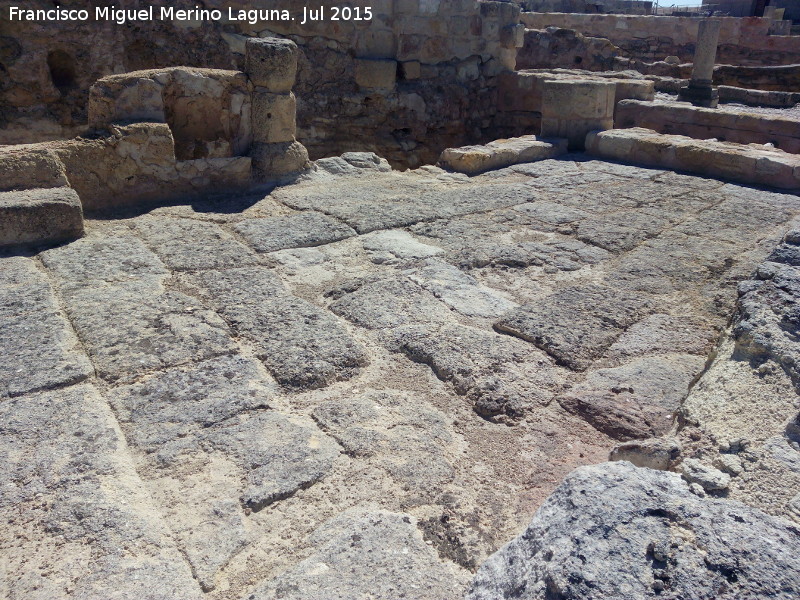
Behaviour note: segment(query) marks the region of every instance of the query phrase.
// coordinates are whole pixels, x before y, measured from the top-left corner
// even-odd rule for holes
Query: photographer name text
[[[191,23],[204,22],[246,22],[252,25],[263,22],[279,21],[284,22],[297,21],[301,26],[311,22],[326,21],[370,21],[372,17],[372,7],[329,6],[305,7],[295,13],[285,9],[236,9],[229,7],[221,9],[178,9],[174,7],[157,7],[151,6],[141,9],[121,9],[114,6],[96,7],[92,10],[59,8],[47,9],[29,9],[11,6],[9,12],[9,21],[49,22],[54,21],[80,22],[85,21],[104,21],[124,25],[128,23],[160,20]]]

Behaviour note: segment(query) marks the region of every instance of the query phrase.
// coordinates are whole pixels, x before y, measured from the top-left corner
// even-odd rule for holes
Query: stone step
[[[791,153],[800,153],[800,122],[790,118],[758,113],[750,113],[723,107],[713,108],[696,107],[684,102],[644,102],[636,100],[624,100],[618,103],[615,119],[615,126],[620,129],[637,127],[651,129],[665,134],[684,135],[699,139],[717,138],[726,141],[743,144],[762,144],[771,143],[782,150]]]
[[[688,172],[750,184],[762,185],[789,190],[800,190],[800,156],[764,146],[747,145],[711,140],[700,140],[678,135],[665,135],[645,128],[630,128],[588,133],[586,141],[586,153],[607,159]]]
[[[79,238],[83,233],[83,218],[81,201],[74,189],[68,187],[45,188],[0,192],[0,246],[56,242]]]
[[[563,139],[556,139],[540,140],[534,135],[526,135],[521,137],[497,140],[487,144],[444,149],[439,159],[439,166],[451,170],[471,175],[478,174],[489,170],[501,168],[517,164],[553,158],[567,152],[567,141]]]

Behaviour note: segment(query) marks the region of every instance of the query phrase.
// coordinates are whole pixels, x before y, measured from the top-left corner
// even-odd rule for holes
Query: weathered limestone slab
[[[300,213],[280,217],[248,219],[237,223],[233,228],[242,236],[259,252],[270,252],[287,248],[310,247],[326,244],[344,239],[356,235],[355,231],[350,227],[330,216],[314,211],[305,211]]]
[[[795,551],[799,538],[796,526],[736,501],[698,498],[678,474],[635,467],[625,461],[575,469],[536,513],[526,531],[491,557],[479,570],[466,597],[470,600],[511,599],[540,600],[552,595],[554,589],[564,599],[577,600],[595,596],[611,600],[654,597],[662,593],[701,599],[780,598],[800,594],[800,565]]]
[[[63,165],[56,155],[49,150],[38,145],[23,145],[19,146],[0,146],[0,171],[3,175],[0,185],[0,192],[12,190],[52,188],[59,188],[69,185]]]
[[[677,135],[664,135],[648,129],[634,128],[590,133],[587,137],[587,150],[590,154],[605,158],[697,173],[747,183],[787,189],[800,189],[800,157],[777,150],[760,148],[738,144],[694,139]]]
[[[256,86],[262,87],[271,92],[278,93],[290,92],[294,84],[297,68],[298,51],[297,46],[293,41],[286,39],[269,37],[271,38],[248,38],[245,47],[245,70],[251,82]]]
[[[180,471],[180,465],[186,461],[209,461],[214,452],[220,452],[237,466],[238,489],[229,491],[230,498],[241,504],[239,511],[247,508],[256,511],[308,487],[323,477],[340,451],[335,443],[306,418],[289,418],[280,412],[269,410],[267,404],[275,392],[270,383],[262,378],[251,361],[225,357],[196,365],[185,371],[173,370],[158,375],[141,384],[115,389],[114,405],[120,411],[123,428],[132,438],[132,446],[149,455],[155,469],[149,473],[154,477],[164,476],[160,469]]]
[[[48,280],[30,259],[18,257],[0,258],[0,320],[4,324],[0,329],[0,345],[8,350],[0,353],[0,398],[77,383],[92,375],[94,370],[82,350],[79,341],[72,332],[68,322],[61,314]]]
[[[141,457],[140,471],[154,491],[153,496],[166,516],[204,591],[214,589],[216,575],[234,555],[256,539],[247,515],[309,487],[328,473],[339,451],[332,439],[322,433],[306,418],[289,418],[271,409],[278,388],[263,372],[263,367],[253,359],[232,356],[214,359],[184,368],[171,369],[134,385],[117,388],[109,395],[129,444]]]
[[[3,520],[4,590],[11,598],[47,599],[72,597],[117,599],[144,598],[168,600],[179,598],[198,600],[203,596],[167,527],[135,470],[113,414],[92,386],[80,385],[62,390],[26,396],[0,402],[0,478],[3,482],[0,511]]]
[[[491,289],[480,285],[476,279],[458,268],[438,259],[429,259],[422,267],[409,274],[409,278],[431,292],[438,298],[454,310],[466,316],[488,318],[497,318],[503,313],[517,306],[517,304]]]
[[[615,126],[620,129],[637,127],[650,129],[666,134],[682,135],[703,140],[713,138],[729,142],[745,144],[773,144],[782,151],[796,154],[800,153],[800,121],[773,115],[727,111],[724,107],[714,109],[691,106],[685,103],[671,102],[642,102],[634,100],[626,100],[618,103],[615,121]]]
[[[312,413],[313,418],[324,431],[334,437],[350,456],[361,458],[385,471],[404,488],[428,494],[453,481],[455,473],[448,455],[454,438],[448,417],[412,395],[389,391],[370,391],[353,398],[326,401],[318,405]],[[424,452],[426,461],[418,461],[418,451]]]
[[[0,246],[17,244],[48,243],[63,241],[80,237],[83,233],[83,217],[81,201],[76,192],[67,186],[45,189],[34,189],[0,192]]]
[[[170,268],[176,270],[188,270],[230,267],[256,263],[256,258],[253,252],[215,224],[191,219],[172,218],[161,216],[137,218],[133,223],[133,228],[164,262]]]
[[[368,183],[356,187],[346,181],[328,186],[323,190],[306,193],[281,195],[281,200],[293,208],[301,210],[318,210],[343,220],[361,234],[380,229],[389,229],[426,221],[521,204],[529,200],[533,194],[529,186],[518,184],[496,183],[492,182],[453,188],[444,186],[429,180],[425,182],[405,182],[400,175],[393,179],[391,186]]]
[[[246,337],[256,345],[258,355],[279,383],[292,388],[320,388],[338,380],[346,380],[357,374],[360,368],[369,362],[363,348],[331,314],[306,301],[291,295],[284,287],[279,278],[268,269],[255,267],[217,271],[207,271],[196,276],[197,280],[208,293],[209,300],[238,333]]]
[[[412,324],[400,327],[392,331],[391,348],[403,352],[413,361],[429,365],[439,379],[450,383],[457,394],[467,397],[477,414],[498,421],[514,421],[550,403],[556,394],[564,389],[565,375],[544,353],[533,351],[522,341],[482,330],[450,323],[441,326]]]
[[[541,136],[546,137],[567,138],[569,150],[583,149],[586,136],[589,131],[609,129],[613,128],[616,86],[611,82],[576,80],[551,80],[543,82],[542,103],[542,119]]]
[[[177,292],[166,291],[159,283],[146,280],[117,284],[82,287],[66,290],[64,295],[67,313],[81,338],[100,376],[109,380],[130,379],[141,373],[233,352],[236,348],[230,337],[230,330],[218,315],[200,306],[196,299]]]
[[[465,587],[466,572],[448,561],[441,560],[434,549],[426,544],[413,516],[383,511],[351,510],[327,522],[309,537],[316,548],[316,552],[284,573],[260,586],[246,596],[254,600],[304,600],[308,598],[359,598],[371,596],[386,598],[412,597],[421,600],[438,600],[442,598],[460,597]]]
[[[41,255],[42,262],[53,273],[62,288],[67,288],[99,286],[105,283],[118,283],[139,280],[161,281],[169,272],[157,256],[129,231],[126,229],[105,235],[90,235],[67,245],[45,251]]]
[[[665,434],[672,426],[674,415],[689,391],[689,385],[702,371],[706,361],[705,357],[682,354],[665,354],[665,355],[636,358],[618,367],[592,371],[583,382],[575,386],[557,401],[566,409],[580,416],[599,430],[616,439],[647,438]],[[672,351],[682,351],[681,347],[675,347]]]
[[[385,329],[413,323],[438,323],[447,322],[450,318],[450,310],[430,293],[404,277],[397,277],[390,279],[365,283],[332,303],[329,307],[333,312],[363,327],[370,329]]]
[[[567,140],[539,140],[534,134],[505,140],[497,140],[482,146],[471,146],[445,149],[440,156],[438,165],[447,169],[472,175],[478,174],[488,170],[501,168],[516,164],[553,158],[567,152]]]
[[[643,295],[605,285],[585,285],[580,287],[564,288],[547,297],[511,311],[495,323],[495,328],[533,343],[553,356],[556,360],[574,370],[582,371],[589,367],[593,361],[603,355],[625,329],[645,315],[651,302]],[[580,315],[575,314],[576,305],[582,308]]]

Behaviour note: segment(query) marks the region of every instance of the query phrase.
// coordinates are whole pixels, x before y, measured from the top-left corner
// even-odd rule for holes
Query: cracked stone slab
[[[257,261],[251,250],[236,240],[216,224],[194,219],[171,218],[164,216],[154,217],[146,216],[134,220],[132,228],[169,268],[176,270],[187,270],[220,268],[253,264]]]
[[[125,282],[141,279],[161,280],[169,273],[160,259],[127,229],[122,231],[115,231],[108,236],[93,235],[54,249],[43,252],[40,256],[44,264],[52,273],[62,287],[78,287],[103,282]]]
[[[717,340],[719,333],[704,319],[690,315],[653,314],[634,324],[625,331],[609,349],[608,356],[613,360],[638,357],[649,354],[665,354],[675,350],[704,357],[708,356]]]
[[[409,515],[378,510],[371,512],[354,508],[324,524],[311,535],[310,540],[315,547],[315,553],[275,578],[261,585],[241,600],[305,600],[309,598],[343,599],[348,598],[412,598],[420,600],[437,600],[462,596],[468,580],[468,572],[440,559],[433,548],[427,545],[417,527],[416,519]]]
[[[318,246],[342,240],[357,235],[355,231],[349,226],[334,218],[316,211],[305,211],[300,213],[270,218],[257,218],[241,221],[233,227],[250,244],[260,253],[271,252],[286,249]]]
[[[0,480],[4,489],[0,497],[0,517],[4,523],[0,536],[4,557],[5,590],[9,597],[48,600],[55,598],[105,598],[109,599],[150,598],[156,600],[201,599],[200,589],[172,539],[163,518],[151,501],[128,456],[125,441],[110,410],[92,386],[82,384],[65,389],[0,401]]]
[[[476,412],[485,417],[516,420],[539,406],[546,406],[558,392],[563,390],[565,382],[564,373],[543,353],[534,351],[522,341],[470,327],[455,325],[433,327],[414,324],[398,328],[392,332],[391,348],[404,353],[413,361],[429,365],[437,377],[452,384],[456,393],[467,397],[472,403]]]
[[[800,563],[797,552],[800,536],[796,525],[735,501],[698,498],[676,473],[634,467],[628,462],[615,462],[575,469],[538,510],[526,531],[487,560],[476,574],[466,598],[470,600],[543,600],[557,595],[566,600],[581,600],[592,597],[614,600],[663,597],[729,600],[744,598],[767,598],[782,600],[800,595]]]
[[[281,199],[293,208],[302,210],[309,209],[318,210],[343,220],[361,234],[380,229],[388,229],[407,226],[415,223],[511,206],[529,201],[535,193],[529,186],[520,184],[489,183],[471,186],[459,185],[448,187],[433,185],[429,182],[394,186],[389,181],[382,186],[365,187],[342,186],[341,190],[332,189],[326,193],[294,195]]]
[[[154,497],[165,514],[203,589],[208,592],[216,586],[216,574],[241,550],[256,539],[244,510],[258,510],[313,484],[328,473],[339,451],[334,441],[306,418],[291,418],[270,409],[278,388],[264,373],[257,360],[226,355],[187,367],[171,369],[148,378],[144,382],[116,388],[108,394],[132,449],[140,454],[143,466],[139,471],[151,483]]]
[[[409,278],[431,292],[451,308],[466,316],[486,318],[497,318],[507,311],[519,306],[514,302],[509,300],[490,288],[480,285],[476,279],[457,268],[440,260],[433,259],[426,261],[424,266],[409,273]]]
[[[654,437],[665,434],[672,426],[674,415],[689,392],[689,386],[701,373],[706,362],[705,357],[682,354],[637,358],[618,367],[590,371],[585,380],[575,386],[565,395],[557,400],[565,409],[584,418],[597,429],[618,440]]]
[[[326,401],[317,406],[312,413],[313,418],[322,429],[334,437],[349,455],[365,459],[385,470],[405,488],[432,493],[453,479],[454,471],[447,454],[453,438],[450,424],[444,414],[420,401],[412,395],[391,391],[370,391],[353,398]],[[424,453],[425,461],[419,461],[419,452]]]
[[[449,309],[429,292],[404,277],[396,277],[366,283],[350,293],[343,296],[335,301],[329,306],[330,310],[356,324],[369,329],[386,329],[412,323],[440,323],[452,320]]]
[[[279,391],[277,385],[263,375],[256,361],[236,355],[219,357],[184,367],[175,368],[154,375],[139,383],[115,388],[109,399],[126,433],[129,443],[145,452],[169,455],[171,444],[199,431],[232,418],[240,412],[269,408]]]
[[[80,382],[93,374],[94,370],[74,334],[68,321],[62,316],[47,278],[35,265],[34,261],[20,257],[7,257],[0,259],[0,319],[3,323],[0,329],[0,348],[7,349],[0,353],[0,397],[17,396],[36,390],[42,390]]]
[[[370,252],[373,262],[386,262],[379,257],[389,255],[393,258],[404,259],[415,259],[428,258],[445,252],[440,248],[420,242],[408,233],[401,230],[386,231],[371,233],[361,237],[360,240],[365,250]]]
[[[147,371],[204,359],[236,351],[228,326],[217,314],[204,308],[196,299],[181,293],[165,290],[160,284],[145,279],[126,283],[78,288],[64,292],[66,310],[100,376],[109,380],[128,379]]]
[[[280,384],[294,388],[320,388],[338,380],[346,380],[357,374],[360,368],[368,364],[368,357],[364,349],[335,317],[328,312],[289,293],[276,275],[266,268],[242,268],[223,271],[210,271],[197,275],[196,279],[207,294],[210,301],[238,334],[246,337],[256,345],[258,356]]]
[[[494,324],[496,329],[529,341],[550,354],[558,361],[574,370],[582,371],[589,367],[594,360],[602,356],[626,328],[646,315],[650,303],[646,298],[611,286],[590,284],[562,289],[547,297],[512,310]]]

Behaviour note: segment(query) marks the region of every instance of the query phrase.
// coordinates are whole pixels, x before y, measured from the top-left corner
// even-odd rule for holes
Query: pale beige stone
[[[372,89],[389,90],[394,89],[396,81],[397,66],[397,62],[393,60],[375,59],[356,59],[355,79],[358,85],[363,88]]]
[[[251,38],[246,41],[245,71],[254,85],[262,87],[272,92],[289,92],[294,85],[297,68],[298,52],[297,45],[291,40],[279,38]]]
[[[296,100],[293,93],[271,93],[257,90],[252,95],[252,122],[253,140],[256,142],[273,143],[294,141],[296,129]]]

